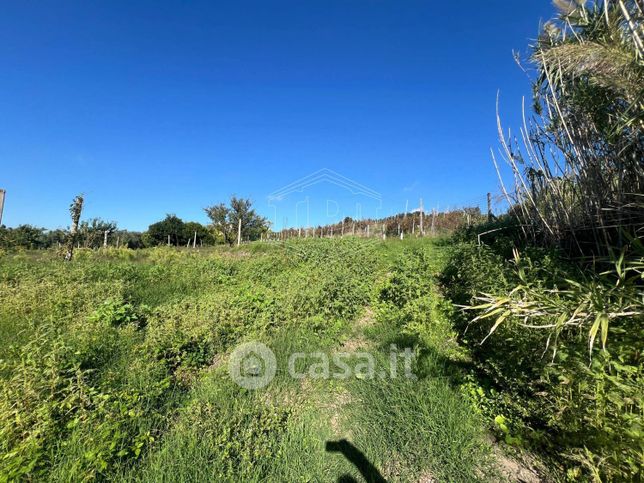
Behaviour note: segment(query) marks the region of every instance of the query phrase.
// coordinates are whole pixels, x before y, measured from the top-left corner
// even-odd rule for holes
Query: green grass
[[[0,481],[15,479],[62,481],[105,478],[127,481],[332,481],[348,476],[360,479],[360,469],[327,443],[348,439],[386,479],[411,482],[430,475],[442,481],[495,480],[490,445],[485,438],[484,425],[453,377],[463,356],[456,347],[449,319],[449,309],[435,289],[434,277],[442,264],[442,248],[425,240],[388,241],[346,239],[297,241],[194,252],[162,248],[135,252],[126,250],[81,251],[71,264],[63,263],[50,253],[4,255],[0,260],[0,326],[3,336],[0,342]],[[334,353],[339,350],[355,352],[368,349],[384,366],[391,343],[414,348],[418,380],[350,378],[346,380],[291,379],[285,366],[293,351]],[[227,372],[227,356],[238,343],[258,339],[273,348],[278,360],[277,376],[265,389],[250,391],[234,385]]]

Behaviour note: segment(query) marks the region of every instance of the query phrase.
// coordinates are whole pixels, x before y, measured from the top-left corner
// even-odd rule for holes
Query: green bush
[[[497,254],[487,245],[478,246],[473,243],[459,243],[450,248],[448,260],[439,277],[440,283],[452,301],[460,305],[469,304],[476,295],[482,290],[494,293],[502,293],[507,290],[508,286],[507,274],[505,270],[503,257]]]
[[[61,331],[49,326],[39,328],[32,340],[20,348],[16,357],[2,364],[7,375],[0,392],[0,479],[27,479],[60,473],[60,479],[85,480],[103,475],[119,462],[138,458],[143,448],[152,442],[154,428],[160,426],[168,410],[164,405],[170,394],[170,382],[163,373],[141,364],[129,364],[128,371],[116,370],[115,363],[133,349],[133,333],[110,326],[80,324],[77,330],[71,333]],[[145,382],[136,385],[127,382],[141,376]],[[119,373],[117,379],[110,377],[110,369]]]
[[[504,258],[487,246],[478,247],[467,243],[456,246],[442,275],[443,292],[453,301],[472,309],[455,318],[460,340],[471,350],[478,372],[463,388],[490,421],[495,431],[508,442],[529,446],[551,455],[553,464],[573,479],[595,476],[611,480],[630,480],[639,478],[644,445],[642,426],[644,383],[639,349],[642,300],[641,272],[637,261],[629,269],[623,260],[609,270],[598,273],[587,267],[577,267],[554,252],[538,249],[526,250],[526,254],[513,260]],[[588,347],[594,348],[591,360]]]
[[[114,327],[120,327],[129,324],[133,324],[141,328],[145,323],[147,315],[149,309],[145,306],[136,307],[132,304],[114,300],[107,300],[96,309],[90,316],[90,321],[105,324]]]

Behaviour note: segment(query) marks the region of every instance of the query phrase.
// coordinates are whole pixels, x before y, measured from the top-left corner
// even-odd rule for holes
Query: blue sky
[[[207,221],[202,208],[235,195],[253,198],[261,214],[271,215],[267,195],[292,182],[325,167],[381,193],[385,214],[415,207],[422,196],[426,207],[448,207],[482,202],[487,191],[499,192],[488,149],[496,144],[495,99],[499,88],[505,125],[518,128],[522,96],[530,93],[528,78],[514,63],[512,49],[527,53],[529,42],[537,36],[539,24],[554,13],[549,0],[437,2],[423,1],[251,1],[217,2],[113,1],[38,1],[4,2],[0,19],[0,185],[8,191],[3,221],[8,227],[26,223],[52,228],[68,226],[68,205],[77,192],[86,194],[84,218],[103,217],[129,229],[143,229],[169,212],[188,220]],[[326,221],[327,214],[313,213],[310,224]],[[311,195],[325,197],[322,184]],[[280,217],[276,224],[295,224]]]

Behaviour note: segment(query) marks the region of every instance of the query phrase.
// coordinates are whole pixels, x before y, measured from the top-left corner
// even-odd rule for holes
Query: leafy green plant
[[[644,293],[641,283],[643,273],[641,269],[642,259],[635,260],[631,263],[625,262],[624,251],[614,263],[614,269],[595,275],[591,272],[579,272],[579,280],[566,279],[560,280],[558,286],[544,287],[538,281],[543,278],[539,270],[529,259],[523,260],[515,250],[514,262],[519,283],[505,296],[483,294],[475,298],[483,304],[465,307],[469,310],[477,310],[482,312],[471,321],[475,323],[487,319],[493,320],[488,337],[503,323],[515,323],[524,328],[550,331],[548,345],[551,341],[556,352],[556,343],[562,331],[577,328],[585,328],[588,332],[589,349],[591,353],[598,334],[601,341],[602,349],[606,349],[610,324],[633,319],[644,315],[643,303]],[[537,281],[529,280],[525,272],[529,270]]]
[[[453,300],[464,301],[465,311],[456,319],[461,341],[468,346],[474,359],[476,370],[463,388],[473,403],[491,422],[492,428],[503,437],[520,438],[522,446],[537,449],[550,457],[553,465],[570,478],[582,479],[598,475],[603,479],[637,479],[644,443],[642,432],[642,376],[638,329],[642,320],[642,260],[635,242],[630,252],[616,256],[611,260],[596,260],[594,266],[576,266],[542,250],[527,250],[508,261],[491,253],[489,248],[476,248],[472,258],[462,257],[463,249],[456,249],[443,276],[444,289]],[[444,283],[455,279],[455,273],[462,277],[466,290]],[[500,414],[509,421],[507,433],[495,420]],[[498,265],[489,271],[480,261]],[[477,267],[485,267],[486,275],[481,274]],[[502,277],[508,289],[497,282]],[[501,277],[487,275],[501,272]]]
[[[125,303],[120,301],[108,299],[99,306],[89,318],[91,322],[103,323],[115,327],[120,327],[129,324],[133,324],[139,327],[144,326],[149,308],[146,306],[135,307],[132,303]]]

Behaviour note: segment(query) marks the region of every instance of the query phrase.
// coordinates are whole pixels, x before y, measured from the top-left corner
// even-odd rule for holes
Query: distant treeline
[[[137,249],[162,245],[185,246],[189,243],[201,246],[209,246],[224,242],[223,237],[213,227],[190,221],[186,222],[174,215],[167,215],[166,218],[149,226],[148,230],[141,232],[118,229],[116,222],[110,222],[97,218],[82,222],[76,237],[76,247],[85,248],[99,248],[105,246],[130,248]],[[59,229],[51,230],[26,224],[13,228],[0,226],[0,247],[7,249],[23,248],[28,249],[41,249],[61,247],[65,244],[69,233],[69,229]]]
[[[440,212],[436,211],[421,213],[417,211],[410,213],[402,213],[379,219],[366,219],[356,220],[348,216],[338,223],[305,228],[290,228],[268,234],[272,238],[317,237],[331,237],[347,235],[364,236],[384,236],[391,237],[415,235],[420,236],[427,236],[451,233],[458,228],[479,223],[487,219],[487,215],[483,215],[479,207],[470,207],[461,209]]]
[[[237,236],[238,220],[226,219],[225,205],[217,205],[206,210],[215,219],[208,225],[192,221],[185,221],[173,214],[168,214],[164,219],[152,224],[143,232],[119,229],[116,222],[95,218],[81,222],[75,240],[76,248],[99,248],[105,246],[137,249],[162,245],[181,246],[210,246],[234,242]],[[357,220],[347,217],[338,223],[308,228],[291,228],[275,232],[270,231],[265,220],[252,213],[241,217],[250,221],[242,223],[241,241],[301,237],[354,235],[359,236],[380,236],[384,233],[388,237],[404,235],[435,235],[449,233],[460,227],[478,223],[486,218],[478,207],[449,211],[424,213],[421,228],[421,212],[403,213],[380,219],[369,219]],[[13,228],[0,226],[0,249],[42,249],[63,247],[69,235],[69,229],[50,230],[26,224]]]
[[[0,247],[6,249],[22,248],[27,249],[41,249],[61,247],[65,244],[70,230],[64,229],[51,230],[27,224],[12,228],[4,226],[0,226]],[[117,229],[115,223],[104,221],[100,219],[94,219],[84,226],[78,235],[77,246],[87,248],[98,248],[104,245],[105,231],[91,225],[109,225],[113,227],[108,233],[107,239],[110,246],[121,246],[131,248],[142,248],[146,246],[144,240],[144,233]]]
[[[238,240],[249,241],[258,240],[269,230],[267,221],[255,213],[251,200],[232,196],[228,205],[221,203],[204,209],[211,222],[207,225],[192,221],[185,221],[173,214],[168,214],[164,219],[150,225],[147,230],[142,232],[119,229],[116,222],[97,218],[81,221],[76,232],[71,234],[69,229],[58,229],[52,230],[27,224],[12,228],[0,225],[0,249],[41,249],[62,247],[72,239],[74,247],[85,248],[98,248],[106,246],[136,249],[162,245],[179,246],[208,246],[227,243],[232,244]]]

